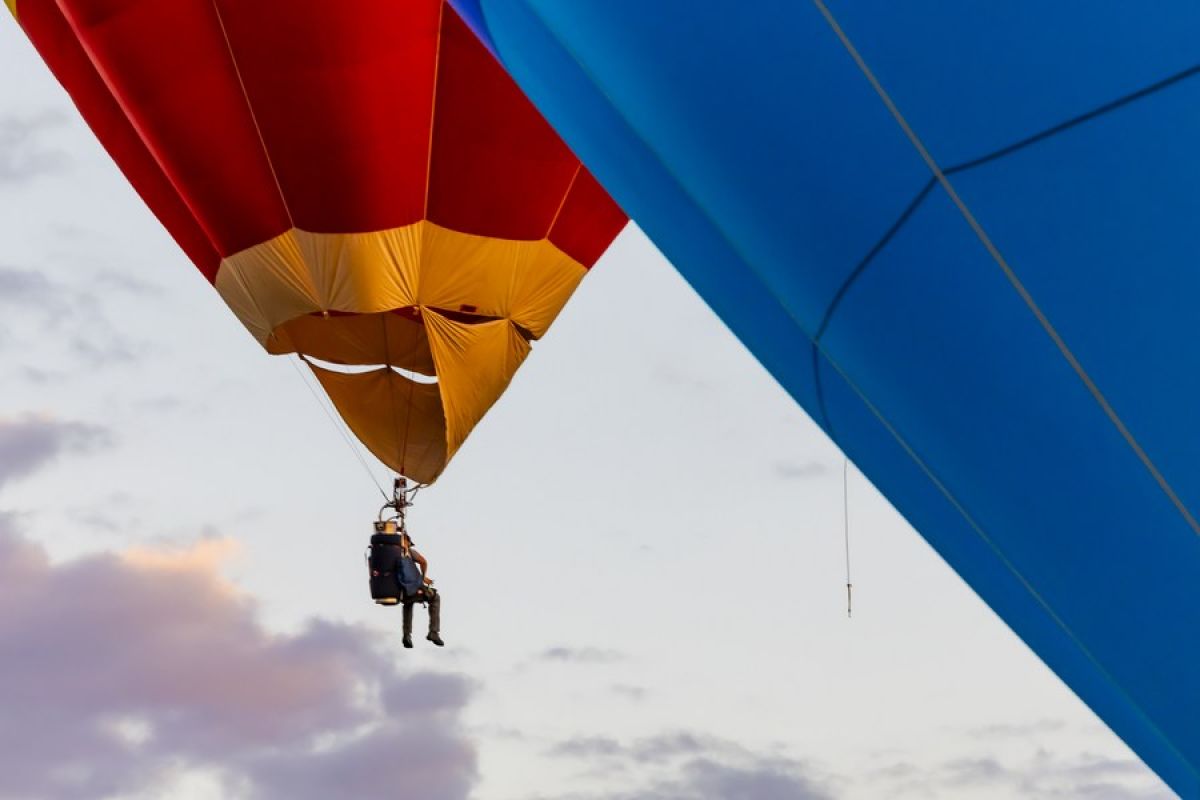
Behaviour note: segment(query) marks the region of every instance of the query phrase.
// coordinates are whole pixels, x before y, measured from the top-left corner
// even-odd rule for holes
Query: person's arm
[[[431,584],[432,580],[428,575],[428,562],[417,550],[410,548],[410,554],[415,563],[420,567],[425,584]]]

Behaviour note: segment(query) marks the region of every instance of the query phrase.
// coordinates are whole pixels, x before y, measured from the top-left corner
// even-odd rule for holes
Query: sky
[[[997,619],[852,466],[846,472],[853,616],[847,617],[842,455],[705,306],[635,226],[620,235],[437,484],[418,496],[410,527],[443,596],[443,648],[400,648],[399,612],[370,603],[362,555],[389,475],[349,447],[295,360],[265,355],[128,187],[14,24],[0,22],[0,294],[0,799],[424,797],[428,800],[609,800],[941,798],[1166,798],[1174,795]]]

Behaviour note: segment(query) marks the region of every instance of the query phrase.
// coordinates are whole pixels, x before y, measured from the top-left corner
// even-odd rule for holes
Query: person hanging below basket
[[[445,645],[440,636],[440,594],[432,585],[433,581],[428,576],[428,562],[419,552],[412,547],[413,542],[405,531],[401,536],[401,554],[396,566],[396,576],[402,591],[401,602],[403,606],[403,647],[412,648],[412,639],[413,605],[417,602],[428,605],[429,623],[427,640],[440,647]]]

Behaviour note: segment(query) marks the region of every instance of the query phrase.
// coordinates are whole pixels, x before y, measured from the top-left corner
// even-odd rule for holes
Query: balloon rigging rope
[[[406,377],[409,385],[406,405],[405,424],[402,433],[396,402],[394,387],[394,382],[396,375],[390,355],[390,345],[385,317],[380,314],[385,355],[385,364],[388,389],[393,421],[394,432],[399,442],[399,471],[403,474],[407,468],[405,461],[407,451],[408,426],[411,418],[413,393],[415,389],[415,381]]]
[[[884,104],[991,257],[1001,269],[1010,283],[1114,426],[1195,533],[1200,535],[1200,525],[1108,401],[995,245],[916,134],[877,78],[822,0],[812,0]]]
[[[846,573],[847,609],[848,618],[852,616],[852,592],[850,546],[848,506],[848,457],[844,456],[843,465],[843,512]]]
[[[386,492],[372,471],[351,437],[344,428],[344,422],[340,422],[338,417],[332,412],[321,399],[320,395],[314,388],[301,370],[292,359],[288,358],[287,360],[311,394],[318,405],[329,419],[332,425],[355,456],[372,482],[387,501],[390,499]],[[307,359],[301,354],[297,354],[298,359],[308,363]]]

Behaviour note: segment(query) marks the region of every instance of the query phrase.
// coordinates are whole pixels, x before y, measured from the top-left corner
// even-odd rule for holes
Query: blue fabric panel
[[[1200,412],[1191,411],[1200,403],[1200,356],[1197,302],[1200,298],[1200,240],[1195,233],[1200,214],[1200,79],[1199,75],[1002,159],[953,176],[956,187],[1072,350],[1193,513],[1200,510]]]
[[[833,0],[826,4],[938,162],[947,168],[978,157],[1084,113],[1200,63],[1200,4],[1178,0],[1131,2],[1124,0],[1009,0],[995,3],[971,3],[952,0]],[[683,4],[667,3],[681,14]]]
[[[1200,539],[1151,476],[940,187],[812,3],[766,2],[731,12],[729,5],[621,0],[481,0],[485,22],[504,63],[577,153],[744,342],[948,561],[1038,654],[1183,797],[1200,797],[1200,692],[1194,666],[1200,658]],[[1189,299],[1196,297],[1196,244],[1188,234],[1197,215],[1196,90],[1186,73],[1196,46],[1196,8],[1180,3],[949,4],[835,1],[843,25],[1026,285],[1142,445],[1189,505],[1197,502],[1197,349],[1189,327]],[[961,165],[1174,76],[1176,82],[1004,156],[966,168]],[[810,359],[809,337],[818,332],[829,361]]]

